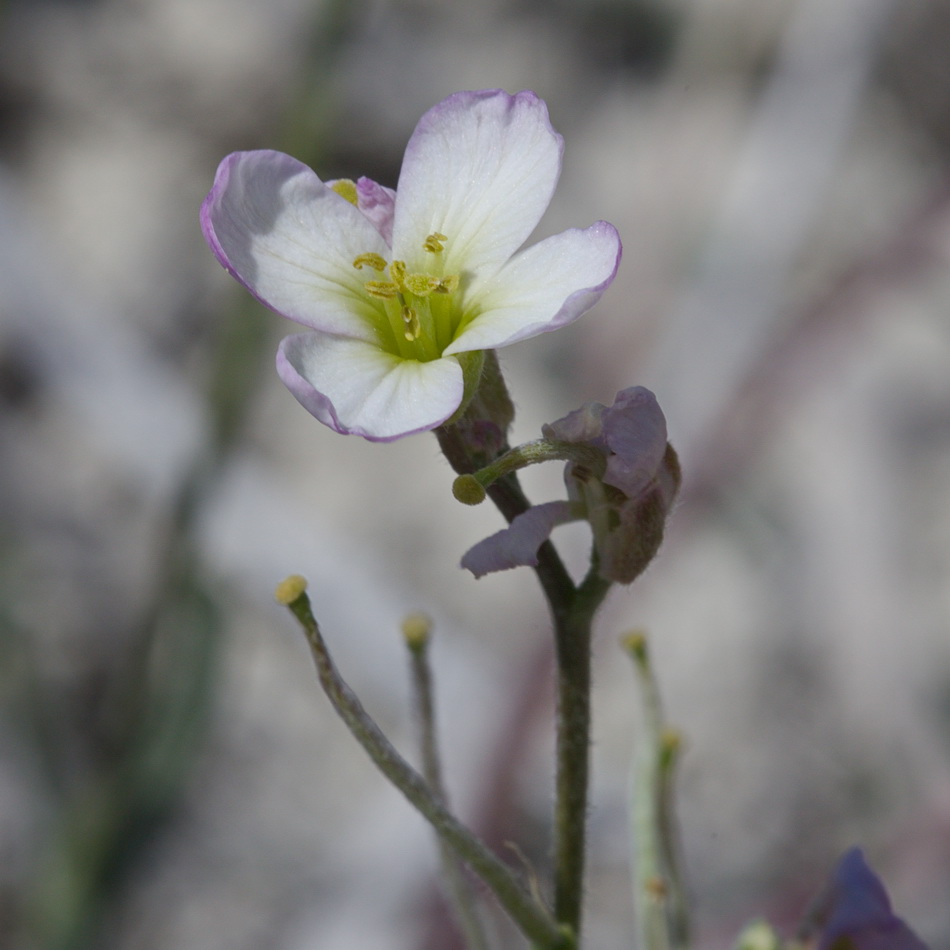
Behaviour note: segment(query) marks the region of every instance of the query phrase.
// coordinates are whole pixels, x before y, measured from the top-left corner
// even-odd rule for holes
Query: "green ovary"
[[[381,318],[377,326],[383,347],[401,358],[428,362],[439,358],[456,334],[462,317],[459,290],[460,280],[458,275],[445,275],[442,266],[442,254],[447,237],[436,232],[427,236],[422,248],[433,257],[431,273],[409,272],[404,261],[394,260],[390,263],[376,253],[362,254],[353,261],[353,266],[359,270],[367,266],[381,275],[388,269],[388,279],[373,279],[364,282],[364,289],[376,306]]]

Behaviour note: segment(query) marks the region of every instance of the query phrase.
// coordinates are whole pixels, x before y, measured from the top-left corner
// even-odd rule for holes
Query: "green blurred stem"
[[[634,845],[634,899],[643,950],[686,950],[690,944],[689,908],[683,884],[676,823],[674,779],[681,743],[680,734],[665,724],[658,687],[652,668],[645,638],[635,633],[626,639],[624,645],[633,658],[640,684],[644,717],[644,735],[641,747],[634,756],[631,816]]]
[[[420,728],[420,741],[423,775],[436,799],[448,808],[449,804],[443,783],[436,728],[433,682],[428,653],[429,640],[428,636],[416,642],[408,641],[413,691]],[[459,858],[449,845],[439,836],[440,862],[446,889],[469,950],[488,950],[489,945],[478,911],[475,895],[465,877]]]
[[[573,941],[558,925],[548,910],[537,902],[521,884],[508,867],[448,811],[426,782],[391,745],[336,669],[312,612],[308,596],[303,593],[288,605],[306,634],[316,666],[320,683],[335,709],[374,763],[431,825],[441,840],[454,850],[486,884],[526,936],[543,950],[573,950]]]

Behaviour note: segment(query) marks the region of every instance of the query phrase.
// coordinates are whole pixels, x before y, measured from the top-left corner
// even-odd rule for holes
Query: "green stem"
[[[570,611],[564,619],[554,618],[558,671],[557,744],[556,753],[556,789],[554,823],[555,894],[554,907],[556,920],[576,934],[580,934],[582,911],[586,832],[586,816],[589,780],[591,635],[593,616],[610,587],[610,582],[602,579],[593,568],[574,595]]]
[[[547,439],[539,439],[510,449],[487,465],[472,474],[479,484],[486,488],[502,477],[527,467],[549,461],[568,461],[587,468],[598,478],[603,476],[606,466],[604,453],[586,444]]]
[[[420,745],[423,775],[434,795],[448,808],[449,802],[443,783],[437,736],[432,672],[428,657],[429,629],[423,635],[411,636],[407,632],[406,639],[409,648],[411,677],[420,730]],[[444,840],[438,839],[442,875],[447,893],[469,950],[488,950],[489,945],[478,910],[475,896],[464,874],[460,858]]]
[[[558,677],[557,733],[554,830],[555,889],[555,916],[559,924],[579,939],[582,912],[590,738],[590,678],[592,621],[610,586],[597,572],[595,563],[582,584],[576,587],[552,544],[547,540],[539,549],[535,571],[550,607],[554,627]],[[531,506],[515,475],[512,471],[486,487],[487,493],[509,523]],[[472,474],[477,468],[463,437],[456,426],[443,426],[435,431],[443,452],[457,474]]]
[[[643,950],[685,950],[690,944],[689,906],[683,883],[674,805],[674,776],[681,743],[680,734],[666,724],[645,638],[638,633],[624,638],[623,644],[631,655],[640,680],[644,717],[644,737],[642,745],[634,758],[633,781],[632,827],[636,851],[634,858],[634,897]]]
[[[304,630],[315,662],[320,683],[335,709],[374,763],[431,825],[439,837],[460,856],[487,885],[524,934],[545,950],[573,950],[573,942],[553,918],[548,910],[537,902],[503,863],[451,813],[433,793],[426,782],[392,746],[337,671],[312,612],[307,594],[301,589],[294,598],[278,598],[287,605]]]

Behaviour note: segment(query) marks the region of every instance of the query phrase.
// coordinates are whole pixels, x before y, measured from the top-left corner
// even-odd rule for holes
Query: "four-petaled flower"
[[[536,566],[538,549],[557,525],[587,519],[592,529],[599,573],[608,580],[629,584],[645,569],[659,548],[670,509],[680,486],[680,471],[676,454],[667,441],[666,420],[652,392],[642,387],[632,387],[618,393],[610,408],[593,401],[542,429],[548,442],[588,446],[598,455],[598,472],[587,463],[569,462],[564,470],[569,500],[536,505],[515,518],[508,527],[473,546],[463,558],[462,565],[477,576],[522,565]]]
[[[619,235],[603,220],[584,230],[571,229],[519,251],[547,208],[560,172],[562,140],[550,125],[545,104],[530,91],[511,96],[498,90],[456,93],[423,115],[407,146],[395,192],[367,178],[323,183],[312,170],[289,156],[273,151],[237,152],[223,160],[201,211],[202,232],[221,264],[267,307],[311,329],[281,342],[277,358],[278,374],[300,403],[319,420],[338,432],[384,441],[435,428],[452,417],[475,392],[484,352],[566,325],[593,306],[614,277],[621,253]]]

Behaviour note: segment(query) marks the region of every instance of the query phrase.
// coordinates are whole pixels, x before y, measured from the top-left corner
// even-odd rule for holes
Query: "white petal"
[[[303,406],[319,420],[339,433],[359,435],[374,441],[388,441],[417,432],[434,428],[451,416],[461,403],[464,388],[462,371],[457,359],[446,358],[424,363],[399,358],[363,341],[320,333],[307,333],[283,339],[278,351],[277,368],[281,379]]]
[[[563,326],[575,320],[594,305],[615,276],[621,255],[620,239],[614,226],[601,221],[584,230],[572,229],[542,241],[517,255],[492,279],[474,286],[465,309],[474,308],[478,315],[444,351],[446,355],[507,345]]]
[[[317,330],[368,340],[375,340],[374,319],[382,325],[381,309],[364,292],[363,283],[375,275],[353,267],[356,256],[370,252],[388,256],[387,244],[373,225],[356,207],[326,186],[309,167],[277,151],[236,152],[221,161],[213,187],[201,209],[201,222],[206,239],[221,263],[265,305],[289,318]]]
[[[446,273],[495,271],[525,242],[548,206],[560,172],[562,140],[550,125],[545,103],[528,91],[513,96],[497,91],[455,93],[423,115],[407,146],[398,184],[393,237],[393,256],[406,261],[411,268],[424,269],[425,261],[421,246],[427,235],[436,232],[446,235],[445,255]]]

